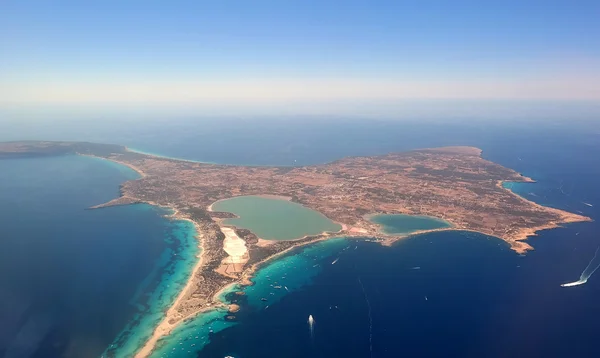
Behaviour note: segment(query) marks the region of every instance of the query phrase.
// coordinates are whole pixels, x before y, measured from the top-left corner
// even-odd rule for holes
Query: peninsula
[[[374,156],[344,158],[324,165],[293,167],[263,167],[208,164],[160,157],[129,151],[125,146],[77,142],[58,142],[26,141],[0,143],[0,158],[73,154],[94,156],[126,165],[141,174],[141,178],[123,183],[120,197],[93,208],[144,202],[173,209],[175,218],[192,221],[197,228],[201,257],[188,283],[144,347],[138,352],[137,357],[149,356],[158,341],[185,319],[221,304],[216,297],[222,289],[233,283],[247,284],[257,266],[294,247],[335,236],[375,238],[388,245],[401,237],[387,235],[367,217],[372,214],[401,214],[430,216],[448,221],[453,227],[436,230],[468,230],[500,238],[519,254],[533,248],[523,240],[540,230],[554,228],[566,223],[591,220],[587,217],[539,205],[513,193],[502,186],[503,182],[533,182],[530,178],[482,158],[480,149],[472,147],[446,147]],[[211,205],[217,201],[242,195],[267,195],[287,198],[321,213],[342,226],[342,231],[301,238],[296,240],[266,242],[248,230],[224,227],[221,219],[232,216],[228,213],[210,211]]]

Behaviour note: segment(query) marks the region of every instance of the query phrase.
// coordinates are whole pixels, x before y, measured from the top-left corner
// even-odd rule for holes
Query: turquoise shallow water
[[[316,211],[307,208],[299,204],[290,201],[254,196],[242,196],[216,202],[213,206],[213,210],[218,211],[230,212],[236,214],[239,218],[226,219],[223,224],[249,229],[259,237],[268,240],[287,240],[300,238],[306,235],[312,235],[319,234],[325,231],[334,232],[341,230],[341,226],[335,223]]]
[[[342,238],[337,238],[297,248],[265,265],[257,271],[252,281],[253,286],[234,286],[220,296],[225,303],[239,303],[243,309],[235,316],[242,317],[249,314],[256,314],[281,301],[285,296],[311,284],[312,280],[323,270],[323,260],[330,257],[332,261],[327,261],[327,265],[339,258],[343,252],[354,248],[352,241]],[[200,351],[205,345],[209,344],[213,335],[227,328],[237,325],[237,320],[232,321],[225,319],[228,314],[225,309],[219,309],[201,314],[197,317],[184,323],[169,336],[159,341],[157,350],[153,353],[151,357],[188,357]],[[232,292],[237,290],[244,292],[243,297]]]
[[[197,262],[200,251],[196,237],[197,233],[193,224],[187,221],[174,221],[170,221],[169,235],[165,236],[165,243],[169,245],[156,261],[152,270],[139,285],[134,295],[129,301],[130,305],[137,307],[137,312],[124,328],[102,354],[107,357],[131,357],[145,343],[164,316],[164,312],[169,308],[187,282],[193,268]],[[124,174],[130,180],[140,177],[129,168],[114,162],[97,158],[89,158],[89,160],[101,162],[105,165],[113,168]],[[166,214],[166,210],[160,209]]]
[[[192,223],[185,221],[178,221],[173,224],[175,227],[169,239],[171,244],[177,240],[176,250],[165,250],[158,260],[154,270],[143,281],[131,302],[138,305],[139,311],[115,339],[103,354],[108,357],[130,357],[138,351],[152,334],[155,328],[162,320],[165,312],[172,304],[189,279],[193,268],[197,262],[200,251],[195,235],[196,231]],[[145,293],[149,284],[158,279],[159,283],[151,292]]]
[[[369,218],[369,220],[377,224],[381,225],[383,232],[387,234],[409,234],[416,231],[438,229],[451,227],[451,224],[443,220],[436,218],[424,216],[417,216],[398,214],[383,214],[379,215],[374,215]]]

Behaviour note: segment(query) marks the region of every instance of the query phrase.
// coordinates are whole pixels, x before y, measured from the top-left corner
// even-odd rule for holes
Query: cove
[[[297,239],[309,235],[316,235],[326,231],[335,232],[341,230],[341,226],[335,223],[320,213],[293,202],[282,199],[258,196],[241,196],[216,202],[212,206],[213,211],[231,212],[239,217],[227,219],[222,224],[248,229],[261,238],[267,240],[288,240]]]

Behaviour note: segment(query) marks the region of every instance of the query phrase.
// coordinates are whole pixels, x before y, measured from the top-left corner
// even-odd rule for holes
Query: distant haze
[[[38,103],[6,105],[0,108],[0,132],[6,125],[15,124],[15,128],[48,122],[54,126],[64,122],[113,122],[122,125],[126,122],[166,122],[170,123],[183,121],[210,122],[217,118],[229,118],[242,120],[275,119],[291,119],[307,121],[319,120],[376,119],[404,121],[409,120],[479,121],[500,120],[520,121],[531,120],[576,120],[595,121],[600,119],[600,101],[583,101],[547,100],[533,101],[511,100],[374,100],[358,100],[318,101],[283,101],[279,103],[218,103],[200,102],[183,104],[147,103],[128,103],[108,104],[100,103],[58,104]]]
[[[600,2],[591,0],[539,2],[512,0],[482,3],[478,1],[264,1],[182,1],[158,2],[113,0],[80,2],[30,0],[7,2],[0,6],[0,107],[30,114],[31,107],[81,110],[148,110],[173,108],[182,114],[206,113],[217,114],[354,114],[370,116],[399,115],[407,112],[405,102],[428,100],[459,101],[545,101],[600,103],[600,21]]]

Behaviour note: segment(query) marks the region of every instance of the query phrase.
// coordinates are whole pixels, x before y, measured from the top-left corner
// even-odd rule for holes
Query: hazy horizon
[[[600,5],[593,1],[582,1],[575,6],[569,1],[538,2],[514,0],[481,4],[473,0],[453,2],[431,1],[415,3],[390,1],[298,2],[255,1],[251,3],[227,1],[217,3],[178,1],[161,4],[138,1],[111,1],[78,3],[33,1],[9,2],[0,7],[0,108],[25,117],[42,108],[66,112],[147,113],[173,111],[173,115],[288,115],[293,114],[374,116],[435,116],[447,107],[451,116],[482,115],[492,118],[495,110],[526,116],[534,112],[555,114],[542,105],[536,109],[526,103],[571,103],[567,107],[587,107],[585,116],[600,115],[600,48],[594,40],[600,36],[600,26],[597,20]],[[422,101],[439,101],[441,108],[423,110]],[[516,109],[503,109],[496,101],[518,104]],[[463,105],[471,100],[477,105]]]
[[[435,121],[439,120],[483,122],[497,120],[509,121],[538,120],[592,121],[600,119],[600,102],[592,101],[517,101],[495,100],[403,100],[401,101],[348,101],[326,102],[294,102],[278,105],[252,105],[222,106],[218,104],[168,105],[151,104],[143,105],[17,105],[0,107],[0,124],[27,120],[32,123],[43,121],[66,122],[75,120],[85,122],[102,121],[175,121],[188,120],[202,121],[208,119],[228,118],[241,119],[292,119],[296,118],[326,120],[386,120],[401,121],[422,120]]]

